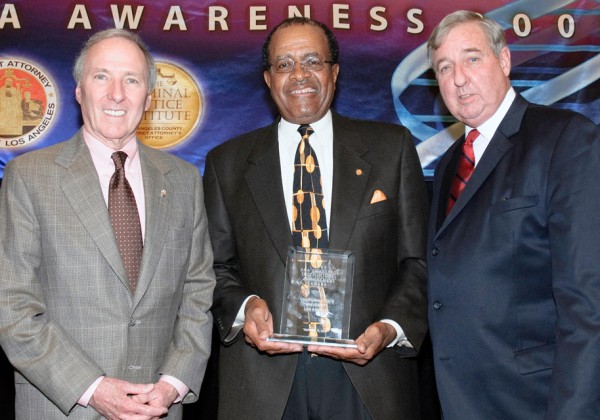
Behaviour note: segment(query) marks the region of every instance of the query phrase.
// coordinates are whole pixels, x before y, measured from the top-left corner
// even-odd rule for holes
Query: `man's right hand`
[[[261,351],[263,351],[270,355],[277,354],[293,353],[302,351],[302,345],[278,342],[267,341],[267,338],[273,335],[273,320],[267,304],[264,300],[257,297],[253,297],[246,303],[245,312],[245,321],[243,331],[247,343]]]
[[[158,418],[169,411],[164,407],[157,407],[137,402],[130,398],[131,395],[146,394],[151,392],[154,388],[154,384],[133,384],[129,382],[110,377],[106,377],[100,383],[94,392],[89,402],[89,406],[93,408],[100,414],[109,419],[138,420],[145,420]]]

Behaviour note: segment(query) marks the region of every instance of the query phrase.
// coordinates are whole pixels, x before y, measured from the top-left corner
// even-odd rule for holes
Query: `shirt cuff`
[[[245,307],[248,301],[253,297],[259,297],[256,295],[249,295],[243,302],[237,314],[231,329],[224,341],[226,343],[231,342],[243,327],[245,320]]]
[[[189,387],[182,382],[178,379],[172,376],[163,374],[158,381],[164,381],[168,383],[174,387],[178,391],[179,396],[173,403],[180,403],[190,390]]]
[[[95,380],[85,392],[78,401],[77,403],[83,407],[87,407],[89,403],[89,401],[102,380],[103,380],[105,376],[101,376]]]
[[[388,319],[381,319],[380,322],[388,324],[394,327],[396,331],[397,335],[396,334],[396,339],[391,342],[386,348],[391,348],[396,345],[400,346],[404,346],[414,348],[407,338],[403,330],[398,323],[392,320]]]

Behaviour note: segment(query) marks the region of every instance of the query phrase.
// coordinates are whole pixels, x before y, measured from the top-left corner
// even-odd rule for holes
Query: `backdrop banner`
[[[438,158],[465,130],[449,114],[440,98],[435,78],[428,66],[425,43],[435,25],[447,14],[458,9],[469,9],[488,15],[504,27],[512,55],[512,82],[515,89],[534,102],[579,111],[600,125],[600,0],[562,1],[558,0],[474,1],[380,0],[376,2],[360,0],[247,1],[182,0],[164,1],[90,1],[17,0],[0,4],[0,179],[7,161],[23,152],[53,144],[71,137],[82,124],[71,71],[73,60],[86,39],[96,31],[112,27],[126,28],[139,33],[157,59],[158,77],[150,109],[145,114],[137,135],[146,144],[166,150],[196,165],[202,172],[207,151],[234,136],[270,123],[277,114],[263,80],[260,49],[269,31],[287,16],[304,15],[320,21],[332,28],[340,44],[340,74],[334,106],[339,113],[352,117],[387,121],[407,126],[412,132],[425,175],[431,178]]]

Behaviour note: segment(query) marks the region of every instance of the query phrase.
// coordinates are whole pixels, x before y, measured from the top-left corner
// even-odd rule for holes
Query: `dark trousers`
[[[313,357],[305,350],[299,357],[292,388],[282,420],[372,420],[370,415],[347,375],[341,362],[325,357]]]

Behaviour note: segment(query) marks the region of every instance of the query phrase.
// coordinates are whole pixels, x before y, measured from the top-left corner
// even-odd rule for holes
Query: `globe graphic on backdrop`
[[[590,117],[597,115],[600,102],[598,96],[587,99],[579,97],[576,103],[569,101],[569,97],[576,94],[592,84],[598,85],[600,80],[600,46],[585,41],[598,36],[600,30],[595,19],[581,19],[587,15],[596,17],[599,11],[587,9],[567,10],[563,8],[574,2],[558,1],[518,0],[484,14],[498,22],[506,30],[513,30],[515,16],[523,15],[532,22],[537,18],[546,22],[543,27],[521,38],[514,36],[508,40],[512,60],[511,81],[513,87],[529,101],[540,104],[572,109]],[[391,87],[395,110],[401,123],[410,129],[416,140],[418,153],[425,177],[433,177],[436,162],[452,143],[464,134],[464,125],[456,121],[447,111],[439,94],[436,79],[429,67],[426,44],[421,44],[399,63],[392,77]],[[570,14],[579,14],[579,21],[576,29]],[[558,27],[564,30],[562,35]]]

